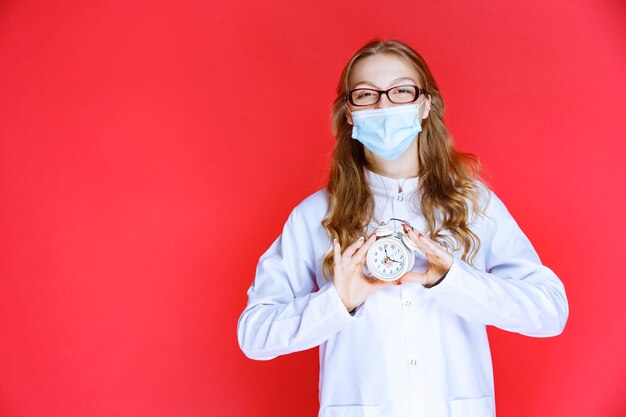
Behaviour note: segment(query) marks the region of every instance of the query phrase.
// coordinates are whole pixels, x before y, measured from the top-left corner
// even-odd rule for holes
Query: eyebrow
[[[416,84],[418,84],[412,78],[408,77],[400,77],[395,79],[389,84],[393,85],[399,82],[399,81],[403,81],[406,80],[411,81]],[[362,84],[365,84],[373,87],[377,89],[381,88],[375,85],[375,84],[368,81],[361,81],[357,83],[356,83],[353,88]]]

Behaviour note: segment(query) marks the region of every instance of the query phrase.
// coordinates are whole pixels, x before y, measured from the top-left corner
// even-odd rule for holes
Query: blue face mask
[[[352,138],[358,140],[372,152],[387,160],[394,160],[400,157],[409,147],[422,129],[419,116],[419,108],[423,102],[418,105],[412,104],[376,109],[355,111],[351,113],[353,120]]]

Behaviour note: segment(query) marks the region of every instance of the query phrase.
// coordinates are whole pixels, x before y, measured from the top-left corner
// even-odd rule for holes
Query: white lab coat
[[[415,283],[386,287],[372,295],[351,314],[347,311],[331,281],[324,279],[321,266],[322,257],[333,247],[320,223],[327,211],[327,195],[324,188],[303,200],[291,213],[281,234],[259,260],[255,278],[248,292],[249,301],[238,322],[238,342],[245,355],[252,359],[268,360],[278,356],[319,346],[320,373],[319,388],[320,407],[318,417],[494,417],[495,413],[493,374],[486,324],[533,337],[555,336],[562,333],[569,311],[563,284],[551,270],[542,265],[534,249],[500,200],[485,187],[482,196],[489,198],[485,217],[477,217],[471,227],[481,240],[481,246],[472,266],[461,260],[459,252],[454,252],[454,263],[442,282],[431,289]],[[408,220],[416,229],[425,230],[425,222],[419,211],[418,177],[399,180],[380,176],[366,169],[366,178],[375,196],[375,217],[382,222],[394,217]],[[417,256],[414,271],[426,271],[427,263],[424,258]],[[372,221],[368,234],[378,225]],[[303,415],[295,409],[293,415]]]

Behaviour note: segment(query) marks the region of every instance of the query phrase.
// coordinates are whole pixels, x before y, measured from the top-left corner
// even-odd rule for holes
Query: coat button
[[[415,365],[417,364],[417,361],[413,359],[410,361],[410,365],[414,366]]]
[[[405,302],[405,306],[407,307],[410,307],[412,305],[411,301],[406,300],[408,301]]]
[[[403,196],[399,196],[398,199],[398,201],[403,201],[404,199],[404,197]]]

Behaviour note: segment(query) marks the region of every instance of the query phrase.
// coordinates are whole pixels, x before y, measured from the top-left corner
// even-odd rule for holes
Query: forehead
[[[397,83],[395,81],[402,78],[407,78],[411,80],[420,87],[419,75],[415,68],[403,59],[395,55],[389,54],[377,54],[360,59],[353,65],[348,82],[351,89],[362,84],[368,84],[383,89],[388,88]]]

